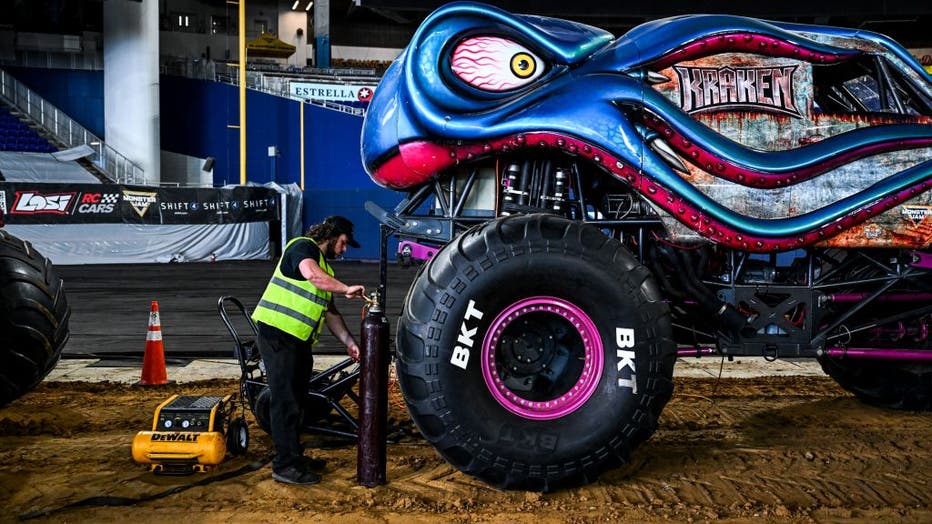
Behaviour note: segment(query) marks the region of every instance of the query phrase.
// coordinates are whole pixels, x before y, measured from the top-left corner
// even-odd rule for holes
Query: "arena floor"
[[[308,437],[314,454],[329,461],[320,484],[307,487],[284,486],[272,480],[270,466],[206,485],[195,484],[256,462],[261,465],[271,451],[271,439],[252,424],[250,449],[245,457],[228,459],[217,472],[183,477],[156,476],[130,459],[133,436],[150,425],[154,408],[170,394],[215,395],[236,391],[236,380],[216,379],[148,389],[110,382],[48,382],[0,411],[0,504],[4,509],[2,521],[34,516],[36,522],[116,523],[213,522],[431,523],[468,522],[554,523],[559,522],[698,522],[754,523],[767,522],[920,523],[932,521],[932,454],[927,436],[932,433],[932,415],[867,408],[825,378],[795,375],[745,378],[676,378],[677,391],[661,418],[659,430],[637,453],[630,467],[609,472],[589,486],[547,494],[497,490],[454,470],[411,428],[396,389],[391,392],[390,412],[394,427],[407,430],[404,437],[388,446],[388,484],[371,489],[356,485],[356,447]],[[169,491],[173,493],[155,500],[135,501]],[[104,502],[126,502],[119,507],[97,506]]]
[[[267,462],[272,440],[250,420],[251,445],[245,457],[229,458],[214,472],[179,477],[154,475],[130,458],[134,434],[150,427],[154,408],[171,394],[222,395],[237,391],[237,367],[229,358],[232,342],[216,312],[216,299],[225,293],[240,296],[248,305],[255,302],[271,270],[271,262],[61,268],[74,311],[67,357],[42,385],[0,411],[0,521],[103,523],[225,522],[420,523],[477,522],[544,524],[562,522],[635,522],[818,523],[932,522],[932,443],[932,414],[884,410],[863,405],[822,375],[816,363],[709,358],[680,360],[675,371],[676,392],[661,417],[659,431],[637,451],[631,466],[608,472],[589,486],[546,494],[498,490],[456,471],[442,459],[411,425],[396,387],[390,389],[390,418],[399,438],[388,446],[388,484],[371,489],[356,485],[356,446],[311,435],[305,440],[315,455],[328,460],[322,483],[304,488],[273,482]],[[152,388],[136,387],[150,301],[159,300],[171,386]],[[375,286],[377,265],[344,261],[335,267],[341,279]],[[403,290],[415,271],[392,267],[389,275],[400,287],[389,294],[389,318],[396,317]],[[210,483],[252,464],[258,469]],[[348,317],[359,315],[354,306],[340,305]]]

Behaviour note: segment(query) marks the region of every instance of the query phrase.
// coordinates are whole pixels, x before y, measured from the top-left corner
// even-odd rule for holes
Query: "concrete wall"
[[[226,35],[209,35],[161,31],[160,36],[160,55],[165,56],[198,58],[209,54],[211,59],[220,61],[235,60],[238,55],[236,36]]]
[[[163,150],[161,154],[161,184],[166,185],[176,185],[182,187],[196,186],[201,187],[213,187],[213,172],[203,170],[206,159]]]
[[[387,48],[372,48],[349,46],[334,45],[332,48],[332,57],[336,59],[370,60],[379,61],[394,61],[403,49]]]
[[[145,184],[158,185],[160,175],[159,58],[158,4],[151,2],[105,2],[104,7],[104,110],[106,141],[110,146],[143,169]]]
[[[281,4],[278,16],[278,35],[279,40],[296,47],[295,53],[285,61],[287,65],[302,67],[306,66],[308,58],[313,55],[308,55],[308,13],[302,10],[292,11],[290,8],[293,2],[287,2],[287,5]]]

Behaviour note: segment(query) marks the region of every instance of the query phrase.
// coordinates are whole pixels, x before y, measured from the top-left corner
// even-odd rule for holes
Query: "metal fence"
[[[322,81],[324,77],[336,84],[344,83],[341,75],[375,75],[375,70],[365,69],[327,69],[307,68],[300,70],[300,74],[291,71],[269,66],[267,70],[256,70],[257,64],[251,64],[246,72],[246,88],[311,104],[320,107],[361,117],[365,116],[366,109],[333,102],[301,98],[290,94],[290,81],[301,80],[303,76],[318,75],[313,81]],[[161,73],[195,79],[220,82],[235,86],[239,86],[239,68],[234,64],[182,57],[161,57]]]
[[[98,168],[116,183],[129,184],[140,184],[144,182],[144,173],[142,169],[57,108],[14,78],[6,70],[0,69],[0,96],[11,105],[34,121],[52,135],[67,148],[87,145],[93,149],[94,153],[88,157]]]

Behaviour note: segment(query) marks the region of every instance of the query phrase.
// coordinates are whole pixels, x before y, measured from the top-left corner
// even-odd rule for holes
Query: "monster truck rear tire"
[[[33,249],[30,244],[0,230],[0,364],[0,407],[5,405],[33,389],[54,368],[69,337],[68,324],[70,313],[61,280],[48,260]]]
[[[921,362],[891,362],[868,359],[820,357],[819,361],[824,371],[842,387],[853,394],[860,400],[868,404],[885,408],[924,411],[932,410],[932,364]]]
[[[546,214],[503,218],[468,231],[445,247],[422,269],[406,298],[397,336],[399,382],[409,410],[421,433],[457,468],[498,487],[544,491],[591,482],[606,469],[629,462],[631,452],[655,431],[659,414],[673,392],[672,374],[675,357],[669,313],[648,270],[637,262],[619,242],[608,238],[595,228]]]

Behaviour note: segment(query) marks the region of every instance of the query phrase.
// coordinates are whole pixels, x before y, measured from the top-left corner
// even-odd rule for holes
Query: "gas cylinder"
[[[359,393],[359,433],[357,463],[357,483],[369,488],[386,482],[386,452],[388,399],[389,333],[389,323],[378,300],[378,293],[372,293],[361,327],[361,342]]]

